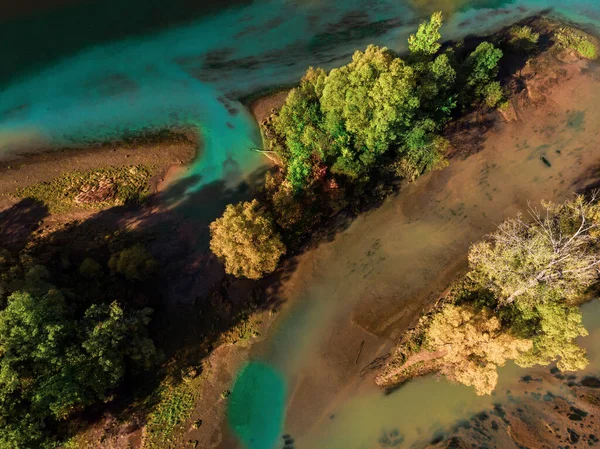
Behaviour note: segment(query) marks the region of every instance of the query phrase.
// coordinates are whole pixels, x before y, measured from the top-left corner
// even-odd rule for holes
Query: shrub
[[[158,267],[158,263],[154,258],[141,244],[137,244],[118,253],[112,255],[109,261],[109,266],[112,271],[120,274],[131,281],[143,281],[155,273]]]
[[[570,49],[575,51],[582,57],[588,59],[597,59],[597,49],[595,44],[585,35],[581,32],[569,27],[562,27],[556,34],[556,39],[561,47]]]
[[[504,102],[505,98],[503,90],[499,82],[497,80],[486,85],[483,89],[482,94],[484,101],[486,105],[492,108],[496,107]]]
[[[224,260],[226,272],[239,277],[245,277],[251,279],[258,279],[276,269],[279,259],[287,250],[280,237],[275,231],[271,217],[260,210],[258,201],[254,200],[250,202],[242,202],[235,205],[228,205],[222,217],[214,221],[210,226],[211,239],[210,244],[211,249],[216,256]]]
[[[79,268],[79,274],[84,278],[89,280],[101,278],[102,274],[102,266],[97,262],[93,259],[88,257],[84,259]]]
[[[524,53],[532,52],[538,44],[540,35],[532,30],[530,26],[515,26],[510,29],[508,43],[517,51]]]

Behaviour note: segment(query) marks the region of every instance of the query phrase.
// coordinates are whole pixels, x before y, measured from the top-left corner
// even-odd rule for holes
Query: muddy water
[[[425,176],[386,202],[380,209],[359,218],[343,233],[301,258],[298,268],[286,286],[291,306],[283,311],[270,337],[256,348],[254,360],[269,364],[287,383],[285,421],[280,431],[293,435],[298,448],[375,447],[382,432],[401,427],[404,440],[398,447],[408,447],[431,433],[432,428],[445,425],[489,403],[493,398],[478,398],[467,388],[427,379],[418,381],[386,398],[372,387],[372,379],[360,379],[358,373],[365,364],[388,349],[403,330],[414,322],[423,308],[437,298],[457,274],[466,268],[466,255],[470,244],[492,230],[504,219],[543,199],[562,201],[597,179],[600,157],[597,146],[600,123],[600,111],[596,106],[600,84],[596,71],[582,67],[587,74],[564,81],[552,92],[546,105],[538,109],[522,111],[523,120],[516,123],[499,123],[481,139],[482,150],[462,160],[453,160],[448,169]],[[501,388],[509,385],[523,372],[508,366],[501,373]],[[596,362],[592,369],[600,369],[600,364]],[[270,412],[256,409],[257,414]]]

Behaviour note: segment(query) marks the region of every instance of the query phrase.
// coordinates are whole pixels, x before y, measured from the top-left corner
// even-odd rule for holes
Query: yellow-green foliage
[[[596,242],[600,223],[600,206],[586,202],[581,196],[575,200],[561,205],[543,202],[541,211],[531,210],[533,224],[519,215],[501,224],[488,240],[473,245],[469,253],[469,263],[472,270],[470,275],[475,277],[495,294],[500,303],[508,304],[515,302],[525,307],[558,298],[573,301],[587,288],[596,281],[599,258]]]
[[[508,43],[514,48],[518,51],[523,52],[530,52],[534,50],[538,44],[540,35],[532,30],[532,28],[528,26],[515,26],[510,29],[509,34]]]
[[[497,381],[497,367],[512,359],[521,366],[546,365],[556,362],[559,369],[564,371],[581,370],[587,366],[586,351],[577,344],[576,338],[587,335],[578,306],[588,288],[598,282],[598,268],[600,264],[600,248],[597,243],[600,232],[600,207],[597,202],[578,198],[560,205],[545,202],[541,211],[530,209],[531,221],[523,219],[520,215],[501,224],[488,240],[473,245],[469,253],[470,271],[455,286],[439,308],[422,318],[414,335],[425,335],[423,350],[416,355],[407,338],[396,349],[379,379],[392,379],[404,376],[403,365],[410,356],[434,361],[436,369],[452,380],[475,387],[478,394],[492,393]]]
[[[532,350],[524,354],[515,361],[518,365],[525,367],[540,365],[546,365],[558,359],[557,367],[562,371],[574,371],[584,369],[588,363],[585,350],[576,344],[577,337],[589,335],[587,331],[583,326],[581,313],[578,307],[567,307],[560,304],[550,303],[537,306],[535,311],[534,320],[538,322],[539,331],[533,339],[533,346]]]
[[[426,345],[433,351],[441,351],[445,352],[441,362],[441,372],[449,379],[474,387],[478,395],[489,394],[494,390],[498,377],[497,368],[504,365],[507,360],[514,359],[533,348],[530,340],[518,338],[503,329],[500,321],[491,310],[486,308],[478,310],[470,306],[457,306],[449,304],[435,315],[426,332]]]
[[[595,44],[584,33],[569,27],[562,27],[556,34],[557,41],[562,47],[571,49],[577,52],[581,57],[589,59],[597,59],[597,49]]]
[[[166,382],[155,392],[155,398],[156,402],[148,417],[144,442],[146,448],[153,449],[162,449],[170,446],[175,436],[174,433],[177,427],[184,423],[190,416],[195,404],[195,397],[189,383],[181,383],[176,385]]]
[[[258,279],[276,269],[279,259],[287,251],[279,235],[275,232],[271,218],[261,211],[257,199],[251,202],[242,202],[235,205],[228,205],[222,217],[214,221],[210,226],[211,239],[210,246],[213,253],[224,260],[226,272],[239,277],[245,277],[251,279]]]
[[[48,182],[37,183],[17,190],[16,196],[20,198],[32,198],[43,203],[48,207],[50,212],[65,212],[75,208],[97,209],[138,202],[144,199],[149,194],[149,181],[156,169],[150,166],[139,165],[124,167],[113,167],[99,170],[85,171],[76,171],[64,174]]]

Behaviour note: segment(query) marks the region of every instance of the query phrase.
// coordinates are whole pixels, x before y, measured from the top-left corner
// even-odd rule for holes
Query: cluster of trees
[[[18,255],[5,250],[0,251],[0,448],[9,449],[55,447],[57,430],[67,419],[90,405],[110,401],[115,390],[127,376],[154,365],[159,358],[153,342],[148,335],[147,328],[152,310],[146,307],[133,307],[125,302],[130,299],[127,293],[133,287],[132,282],[146,279],[156,267],[156,262],[148,252],[138,245],[118,251],[102,264],[89,256],[78,262],[69,258],[66,252],[57,253],[43,264],[35,255],[35,246],[22,250]]]
[[[600,266],[600,204],[579,197],[563,204],[543,203],[541,211],[530,209],[531,221],[525,220],[520,215],[501,224],[488,239],[472,246],[469,253],[470,271],[436,310],[421,320],[418,345],[398,347],[393,358],[399,359],[389,365],[399,376],[404,362],[419,353],[436,354],[435,369],[452,380],[473,386],[479,394],[492,393],[497,381],[497,367],[512,359],[522,367],[555,363],[560,370],[569,371],[582,370],[587,364],[586,353],[576,342],[576,338],[587,335],[579,308],[591,286],[597,283]],[[388,371],[378,379],[393,379]]]
[[[449,144],[440,133],[454,113],[477,104],[495,107],[504,100],[503,91],[496,78],[502,51],[486,41],[464,56],[451,47],[442,51],[440,30],[442,23],[442,13],[433,14],[409,39],[409,55],[403,60],[391,50],[374,46],[355,53],[350,63],[327,73],[321,69],[310,68],[297,87],[290,92],[283,107],[262,124],[267,151],[275,154],[280,163],[279,172],[267,178],[261,205],[252,206],[253,213],[248,215],[248,205],[239,205],[228,209],[224,217],[211,226],[214,253],[224,260],[227,272],[254,279],[272,271],[277,264],[269,263],[285,252],[280,243],[292,244],[308,233],[321,218],[329,216],[347,205],[348,199],[362,196],[368,183],[385,178],[384,172],[392,172],[394,176],[414,179],[425,171],[445,166],[444,152]],[[268,234],[273,240],[272,244],[264,244]],[[256,260],[266,260],[270,262],[257,265]]]

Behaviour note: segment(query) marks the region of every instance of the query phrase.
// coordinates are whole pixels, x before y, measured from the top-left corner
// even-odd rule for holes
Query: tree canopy
[[[589,199],[579,196],[574,200],[559,204],[543,202],[541,210],[530,208],[530,222],[519,215],[504,222],[487,239],[472,246],[469,255],[469,272],[431,314],[422,318],[418,327],[422,343],[415,349],[409,345],[397,348],[381,379],[394,379],[394,368],[403,364],[393,361],[397,358],[405,360],[417,351],[423,351],[436,356],[435,368],[451,380],[475,387],[478,394],[492,393],[497,381],[497,367],[510,360],[524,367],[554,363],[563,371],[582,370],[588,363],[585,350],[577,344],[576,338],[587,335],[578,305],[584,301],[587,289],[598,282],[600,262],[600,248],[597,243],[600,223],[600,207],[595,198]]]
[[[287,181],[297,193],[328,177],[336,177],[345,182],[354,182],[367,178],[371,170],[380,162],[383,155],[393,151],[411,178],[437,166],[442,158],[445,147],[440,140],[439,133],[461,98],[469,104],[475,99],[481,99],[494,106],[492,99],[498,99],[499,85],[493,84],[502,52],[489,43],[482,43],[463,64],[467,72],[464,95],[460,95],[456,83],[458,71],[464,69],[450,51],[440,54],[442,12],[435,12],[409,39],[409,58],[405,61],[388,49],[371,45],[364,51],[355,52],[350,63],[327,73],[323,70],[310,68],[298,87],[290,92],[283,107],[262,125],[268,148],[276,152],[283,162]]]
[[[251,202],[242,202],[235,205],[228,205],[222,217],[214,221],[210,226],[211,237],[210,246],[213,253],[224,260],[227,273],[251,279],[257,279],[268,273],[274,271],[281,256],[285,253],[286,249],[279,236],[274,230],[271,218],[259,209],[259,202],[255,200]]]

